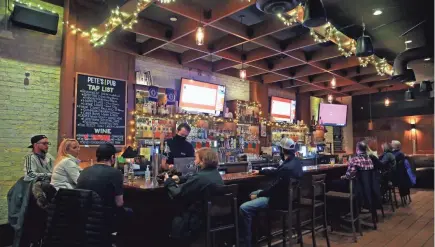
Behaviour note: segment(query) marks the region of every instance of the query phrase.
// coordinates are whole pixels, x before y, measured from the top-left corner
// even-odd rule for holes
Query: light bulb
[[[331,103],[333,102],[333,97],[330,93],[327,98],[328,102]]]
[[[240,79],[245,80],[247,75],[246,70],[244,69],[240,69],[239,73]]]
[[[205,35],[204,28],[202,27],[198,27],[196,33],[196,44],[199,45],[203,45],[204,43],[204,39]]]
[[[336,87],[336,79],[337,78],[333,77],[330,83],[332,89],[335,89]]]
[[[387,108],[390,104],[390,102],[389,98],[386,98],[384,102],[384,104]]]

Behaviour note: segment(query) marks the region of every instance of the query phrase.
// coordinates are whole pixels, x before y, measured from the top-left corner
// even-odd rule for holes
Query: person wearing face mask
[[[269,186],[262,190],[255,191],[250,194],[250,201],[243,203],[240,207],[240,215],[241,219],[240,224],[240,230],[242,246],[251,247],[252,245],[252,232],[251,227],[252,223],[252,219],[257,213],[259,211],[266,208],[283,209],[288,208],[288,189],[290,178],[297,179],[301,179],[303,175],[302,164],[300,160],[295,156],[296,148],[296,143],[290,138],[284,137],[280,142],[281,153],[280,154],[283,161],[277,169],[270,169],[258,171],[257,170],[253,171],[253,174],[259,174],[274,177],[273,181]]]
[[[162,168],[165,170],[172,169],[174,162],[174,158],[179,158],[194,157],[195,151],[193,147],[186,139],[191,131],[191,127],[186,123],[181,123],[177,128],[177,134],[172,138],[166,141],[166,149],[164,146],[164,135],[161,135],[161,149],[167,158],[162,161]]]
[[[54,160],[53,156],[48,153],[48,150],[50,143],[45,135],[39,135],[31,137],[31,145],[27,148],[32,148],[32,153],[25,157],[24,168],[25,175],[24,180],[27,181],[32,181],[38,179],[50,179],[53,170]]]
[[[54,163],[54,167],[52,176],[51,180],[51,184],[58,190],[60,188],[73,189],[76,187],[78,178],[82,169],[79,166],[80,160],[77,158],[79,154],[80,147],[78,142],[74,139],[64,139],[61,143],[58,150],[58,155]]]
[[[200,148],[195,155],[195,163],[200,169],[198,173],[188,177],[186,182],[180,185],[177,185],[178,176],[173,176],[171,179],[166,173],[164,185],[170,197],[174,200],[180,201],[180,205],[184,205],[181,215],[175,217],[172,223],[171,237],[177,244],[179,246],[180,242],[184,242],[188,245],[189,241],[194,241],[202,228],[203,199],[207,190],[217,186],[222,186],[224,183],[217,169],[218,163],[218,157],[216,152],[209,148]],[[178,241],[182,239],[185,241]]]

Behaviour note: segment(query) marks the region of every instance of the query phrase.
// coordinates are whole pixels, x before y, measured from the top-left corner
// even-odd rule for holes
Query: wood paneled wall
[[[127,81],[128,87],[128,109],[134,109],[134,94],[133,85],[135,78],[135,56],[129,54],[108,49],[109,48],[95,48],[91,46],[87,40],[78,35],[74,35],[66,30],[64,40],[60,93],[59,141],[65,138],[73,138],[74,126],[74,107],[75,79],[77,73],[83,73],[92,74],[98,76],[115,78]],[[88,18],[90,18],[88,13],[83,12],[83,8],[79,10],[74,4],[74,1],[66,1],[65,8],[64,22],[75,23],[80,27],[86,27]],[[95,148],[82,148],[80,154],[79,159],[84,161],[95,160]],[[131,119],[130,113],[127,120]]]
[[[354,141],[356,142],[360,140],[364,137],[376,137],[377,141],[377,150],[382,153],[381,144],[385,142],[391,142],[391,140],[399,140],[402,144],[402,150],[407,154],[413,154],[412,140],[416,140],[416,154],[434,154],[434,115],[418,115],[414,116],[397,117],[373,119],[374,126],[374,130],[370,131],[367,130],[368,124],[368,120],[362,120],[354,121]],[[416,126],[415,131],[411,130],[411,123],[415,122]]]

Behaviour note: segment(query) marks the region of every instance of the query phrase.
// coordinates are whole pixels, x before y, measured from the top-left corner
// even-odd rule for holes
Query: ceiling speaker
[[[10,18],[13,24],[20,27],[29,29],[49,34],[56,35],[58,28],[59,15],[56,13],[51,13],[53,12],[37,9],[32,9],[26,5],[15,2],[13,11]]]
[[[374,49],[372,41],[370,36],[364,35],[360,37],[359,37],[357,41],[356,50],[356,56],[359,57],[366,57],[370,56],[374,54]]]
[[[269,14],[275,14],[288,12],[298,6],[301,2],[301,0],[257,0],[256,3],[256,7],[263,12]]]
[[[305,6],[304,13],[304,19],[303,24],[305,27],[312,28],[321,26],[325,24],[326,24],[327,20],[326,13],[322,0],[308,0]]]

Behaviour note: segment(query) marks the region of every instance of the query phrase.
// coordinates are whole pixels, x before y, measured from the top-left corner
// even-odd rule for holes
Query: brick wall
[[[35,3],[40,4],[43,8],[57,12],[60,16],[58,35],[48,35],[11,26],[9,28],[13,33],[15,40],[0,39],[0,224],[6,223],[7,217],[7,208],[6,197],[9,189],[23,174],[23,158],[30,150],[26,148],[29,144],[30,136],[41,133],[47,135],[51,143],[50,151],[51,155],[56,155],[58,123],[60,70],[62,43],[62,30],[63,8],[40,1],[33,1]],[[4,0],[0,0],[0,18],[4,18]],[[29,84],[25,86],[24,79],[26,78],[25,73],[29,73]]]
[[[226,100],[232,100],[236,99],[241,100],[249,100],[250,95],[249,92],[250,89],[249,82],[241,80],[237,78],[219,74],[218,73],[200,72],[197,70],[190,70],[180,65],[169,63],[163,61],[145,57],[136,58],[136,71],[150,71],[155,85],[164,88],[170,88],[179,89],[182,77],[185,78],[191,78],[194,80],[202,81],[222,85],[226,85]]]

